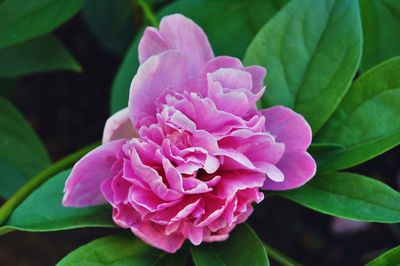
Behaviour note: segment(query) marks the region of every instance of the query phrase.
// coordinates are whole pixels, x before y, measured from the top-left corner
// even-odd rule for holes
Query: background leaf
[[[360,0],[360,7],[362,19],[364,42],[363,55],[361,64],[361,68],[365,70],[391,57],[400,55],[400,1],[396,0]]]
[[[0,77],[16,77],[28,74],[58,70],[64,70],[81,71],[81,67],[59,41],[58,39],[51,35],[46,35],[9,47],[0,50]]]
[[[383,266],[396,265],[400,265],[400,246],[398,246],[386,252],[373,260],[366,264],[366,266]]]
[[[373,68],[365,73],[354,83],[341,103],[326,125],[321,130],[315,138],[314,142],[331,142],[343,146],[343,149],[325,153],[323,158],[318,158],[319,170],[331,170],[342,169],[350,167],[366,161],[392,148],[400,143],[400,75],[400,57],[389,60]]]
[[[87,265],[116,265],[121,266],[125,265],[146,266],[185,266],[188,255],[187,257],[187,251],[183,249],[175,254],[168,254],[152,247],[146,244],[132,235],[132,233],[127,233],[125,234],[115,235],[98,239],[91,242],[75,250],[68,255],[56,265],[60,266]]]
[[[196,266],[212,266],[235,265],[257,265],[261,266],[269,265],[269,263],[264,245],[251,228],[247,224],[243,224],[236,227],[230,235],[229,239],[223,242],[209,243],[210,244],[205,243],[199,246],[191,248],[192,256]]]
[[[46,151],[38,137],[19,111],[9,102],[4,98],[0,96],[0,196],[7,197],[11,195],[29,178],[33,176],[48,165],[50,161]]]
[[[120,0],[116,1],[104,0],[87,0],[82,11],[84,18],[92,32],[102,45],[108,49],[120,55],[124,53],[131,43],[133,39],[135,31],[134,27],[135,23],[133,16],[132,0]]]
[[[0,4],[0,48],[3,48],[50,32],[75,15],[81,8],[83,4],[84,0],[6,0]]]
[[[324,124],[335,109],[346,92],[358,67],[361,55],[361,45],[362,41],[360,16],[357,1],[339,0],[292,0],[274,17],[264,26],[251,43],[246,53],[245,60],[246,65],[258,64],[267,68],[268,74],[266,80],[267,90],[262,99],[264,106],[283,105],[291,108],[305,116],[312,128],[314,133]]]
[[[250,0],[246,1],[234,0],[221,0],[217,1],[211,0],[181,0],[173,3],[161,10],[156,16],[160,19],[166,15],[174,13],[180,13],[192,19],[202,27],[206,33],[208,37],[216,55],[230,55],[240,58],[244,55],[245,49],[257,32],[267,20],[275,14],[288,0]],[[140,31],[127,53],[114,81],[112,89],[111,112],[113,113],[127,106],[130,83],[139,66],[138,61],[137,48],[139,41],[142,35]]]
[[[102,206],[82,208],[68,208],[62,206],[63,190],[66,179],[71,171],[67,170],[60,173],[53,177],[32,193],[12,214],[2,229],[15,229],[25,231],[51,231],[64,230],[85,227],[115,227],[112,218],[111,208],[107,205]]]
[[[329,173],[317,175],[309,183],[298,189],[277,193],[279,195],[287,198],[307,207],[322,213],[343,218],[354,220],[371,222],[394,223],[400,222],[400,193],[391,188],[385,184],[376,180],[356,174],[346,173]]]

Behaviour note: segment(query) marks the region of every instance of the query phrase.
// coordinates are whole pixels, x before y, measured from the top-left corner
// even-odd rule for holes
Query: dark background
[[[109,114],[109,101],[112,82],[122,58],[111,53],[101,46],[88,29],[81,15],[79,15],[55,31],[57,35],[82,66],[84,70],[81,74],[62,72],[28,76],[20,80],[12,98],[13,102],[22,112],[38,133],[48,149],[52,159],[56,160],[84,146],[101,139],[104,123]],[[362,231],[336,235],[331,229],[332,217],[317,213],[280,198],[266,198],[256,209],[249,222],[255,229],[261,238],[289,256],[306,265],[361,265],[385,250],[400,243],[400,227],[396,225],[372,224]],[[72,250],[85,243],[100,236],[106,235],[116,230],[106,229],[80,229],[71,231],[48,233],[36,233],[14,232],[0,238],[0,265],[53,265]],[[371,161],[352,170],[381,180],[399,190],[400,168],[400,149],[397,148]],[[272,265],[276,265],[272,260]]]

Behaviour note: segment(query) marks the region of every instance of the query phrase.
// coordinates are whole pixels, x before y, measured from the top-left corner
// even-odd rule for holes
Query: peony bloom
[[[301,186],[315,174],[316,168],[314,160],[306,151],[311,141],[311,129],[302,116],[285,107],[278,106],[259,111],[256,107],[256,102],[264,93],[265,68],[257,66],[244,67],[238,59],[225,56],[215,57],[205,34],[192,20],[178,14],[165,17],[161,22],[159,30],[151,27],[146,29],[139,45],[139,56],[141,65],[131,84],[128,107],[109,118],[105,126],[102,145],[85,156],[75,165],[66,183],[63,204],[67,206],[80,207],[110,203],[113,209],[113,219],[117,225],[129,229],[148,244],[169,252],[176,252],[187,238],[196,246],[204,241],[208,242],[225,240],[236,225],[245,221],[253,211],[252,205],[264,199],[260,189],[275,190],[285,190]]]

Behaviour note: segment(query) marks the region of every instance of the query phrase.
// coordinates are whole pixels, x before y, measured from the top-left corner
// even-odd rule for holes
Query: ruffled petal
[[[265,68],[264,68],[260,66],[250,66],[243,69],[245,70],[245,71],[251,74],[252,78],[252,82],[253,86],[252,88],[252,92],[256,94],[261,91],[264,86],[264,80],[267,73]]]
[[[243,66],[240,60],[236,58],[228,56],[219,56],[210,60],[204,67],[200,76],[205,78],[209,72],[210,73],[217,71],[218,69],[225,68],[241,69]]]
[[[114,140],[121,139],[130,139],[138,136],[138,135],[132,124],[131,120],[130,120],[128,108],[125,108],[112,115],[106,122],[105,127],[103,132],[103,136],[102,143],[104,144]]]
[[[126,140],[116,140],[103,145],[93,150],[78,161],[73,168],[71,173],[66,182],[64,190],[63,206],[80,207],[84,207],[94,205],[99,205],[105,203],[105,200],[101,192],[101,183],[106,179],[112,177],[111,167],[116,160],[116,155],[121,149]]]
[[[145,242],[150,245],[163,250],[170,253],[175,253],[182,245],[185,239],[182,235],[176,234],[166,235],[163,230],[160,226],[149,221],[143,221],[131,225],[130,227],[133,233],[140,238]]]
[[[139,128],[143,125],[147,125],[147,126],[156,121],[156,103],[166,90],[182,90],[190,71],[188,57],[180,51],[167,51],[155,56],[151,57],[140,66],[136,75],[132,81],[130,91],[129,103],[128,105],[130,117],[135,128]]]

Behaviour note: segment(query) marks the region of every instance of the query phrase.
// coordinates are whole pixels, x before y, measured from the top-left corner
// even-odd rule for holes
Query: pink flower
[[[129,107],[110,117],[104,129],[103,145],[83,157],[74,167],[66,183],[63,204],[67,206],[82,207],[107,203],[113,206],[113,220],[121,227],[131,229],[134,234],[151,245],[169,252],[176,252],[187,238],[196,246],[204,241],[208,242],[225,240],[236,225],[245,221],[253,211],[252,205],[264,199],[260,189],[283,190],[299,187],[309,180],[315,173],[316,167],[314,160],[306,151],[311,141],[311,129],[302,116],[285,107],[278,106],[258,111],[255,104],[264,92],[263,82],[266,73],[264,68],[257,66],[244,67],[238,59],[225,56],[215,57],[205,34],[194,22],[177,14],[163,18],[159,29],[147,28],[139,45],[139,56],[141,64],[130,88]]]

